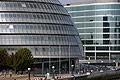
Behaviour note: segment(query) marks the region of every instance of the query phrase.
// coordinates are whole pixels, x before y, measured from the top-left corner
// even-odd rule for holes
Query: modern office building
[[[70,69],[68,65],[69,65],[73,64],[70,62],[73,61],[75,63],[76,60],[82,58],[83,54],[83,50],[81,41],[80,40],[78,32],[77,34],[77,29],[75,28],[70,16],[69,15],[68,13],[61,3],[57,0],[0,0],[0,48],[6,48],[9,54],[15,53],[19,48],[26,48],[30,49],[35,59],[36,68],[40,68],[42,70],[38,72],[45,73],[49,71],[50,71],[52,65],[54,65],[57,73],[58,72],[60,73],[62,70],[68,72],[68,69]]]
[[[95,64],[97,60],[99,63],[102,59],[103,60],[107,63],[112,62],[114,60],[119,60],[120,58],[120,0],[88,0],[90,1],[85,1],[69,4],[65,5],[66,10],[67,9],[71,16],[74,22],[76,27],[77,27],[81,40],[83,44],[84,49],[84,53],[85,57],[87,60],[91,60],[92,64],[95,60]]]

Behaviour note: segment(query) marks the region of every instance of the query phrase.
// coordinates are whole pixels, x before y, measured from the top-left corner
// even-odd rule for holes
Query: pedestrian
[[[4,77],[6,78],[6,70],[4,73]]]
[[[2,74],[2,72],[0,72],[0,77]]]
[[[12,76],[12,72],[10,70],[9,75],[11,78]]]

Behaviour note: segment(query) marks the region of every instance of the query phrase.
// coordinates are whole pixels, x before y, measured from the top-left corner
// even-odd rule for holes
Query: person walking
[[[9,75],[11,78],[12,76],[12,72],[10,70]]]

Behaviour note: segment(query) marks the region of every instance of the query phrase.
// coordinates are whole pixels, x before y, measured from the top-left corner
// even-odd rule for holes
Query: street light
[[[73,75],[73,71],[74,65],[73,64],[71,65],[72,69],[72,76],[75,76]]]
[[[88,72],[89,70],[89,66],[90,62],[88,62]]]
[[[100,62],[103,63],[103,61]]]
[[[115,66],[114,63],[115,65],[115,60],[113,60],[113,68],[115,68]]]
[[[104,61],[101,61],[101,66],[103,62]]]
[[[102,62],[103,64],[103,61],[101,61],[101,68],[102,66],[101,71],[103,67],[103,66]]]
[[[90,62],[87,63],[90,64]]]
[[[30,72],[31,68],[28,68],[28,80],[30,80]]]
[[[55,66],[52,66],[53,72],[53,78],[52,76],[53,80],[55,77],[54,76],[54,72]]]

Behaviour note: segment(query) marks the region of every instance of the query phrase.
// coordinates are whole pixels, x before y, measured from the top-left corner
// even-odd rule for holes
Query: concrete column
[[[109,62],[111,59],[110,47],[109,48]]]
[[[50,58],[51,52],[51,46],[49,46],[49,74],[51,70],[50,65],[51,67],[51,56]]]
[[[95,47],[95,61],[96,59],[96,45]]]
[[[44,73],[44,63],[42,63],[42,76]]]
[[[109,51],[109,62],[111,59],[111,53]]]
[[[96,59],[96,51],[95,53],[95,61]]]
[[[84,51],[84,57],[85,58],[86,58],[86,54]],[[85,51],[86,51],[86,47],[84,45],[84,50]]]

